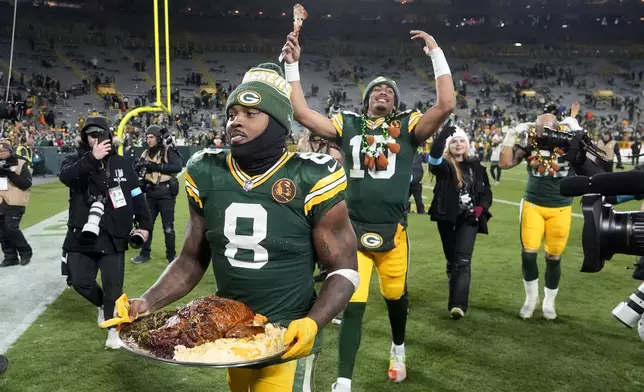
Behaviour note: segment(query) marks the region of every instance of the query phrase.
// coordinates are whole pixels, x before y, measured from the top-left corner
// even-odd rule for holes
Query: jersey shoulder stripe
[[[347,179],[343,169],[341,168],[342,176],[336,180],[328,183],[329,184],[315,191],[311,192],[305,197],[304,212],[307,216],[312,209],[317,205],[322,203],[336,196],[340,193],[346,190],[347,184]],[[320,182],[329,180],[325,179],[320,180]]]
[[[408,130],[411,134],[413,131],[423,115],[420,111],[416,110],[412,111],[409,117]]]

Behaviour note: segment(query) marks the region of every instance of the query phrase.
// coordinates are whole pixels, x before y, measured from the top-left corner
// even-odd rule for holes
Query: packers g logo
[[[374,249],[379,247],[382,246],[383,242],[383,238],[379,235],[375,233],[366,233],[361,236],[360,240],[363,246],[367,248]]]
[[[262,100],[261,96],[256,92],[250,90],[246,90],[241,92],[237,95],[237,100],[242,104],[248,106],[256,106],[260,104]]]

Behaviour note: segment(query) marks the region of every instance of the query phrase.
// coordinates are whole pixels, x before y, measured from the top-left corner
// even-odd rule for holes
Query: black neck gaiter
[[[246,174],[253,176],[265,173],[268,169],[276,163],[282,155],[286,149],[286,139],[287,131],[271,117],[266,130],[255,139],[246,143],[237,145],[233,144],[231,148],[232,157]]]

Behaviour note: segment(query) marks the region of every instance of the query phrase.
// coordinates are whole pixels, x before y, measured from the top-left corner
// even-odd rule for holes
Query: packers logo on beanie
[[[398,110],[400,102],[400,91],[395,81],[391,79],[381,76],[379,76],[370,82],[365,88],[362,99],[366,110],[368,108],[370,95],[373,90],[376,86],[382,85],[386,85],[390,87],[394,90],[394,111]]]
[[[290,100],[291,87],[284,77],[283,71],[277,64],[269,63],[265,63],[250,69],[245,75],[241,83],[229,96],[226,106],[226,112],[234,105],[240,105],[257,109],[269,115],[281,125],[289,132],[291,131],[294,111]]]

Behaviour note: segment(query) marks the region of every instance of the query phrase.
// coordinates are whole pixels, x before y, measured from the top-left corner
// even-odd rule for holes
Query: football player
[[[551,150],[524,150],[516,145],[518,134],[530,131],[535,126],[537,133],[545,127],[557,131],[560,125],[555,116],[549,113],[538,117],[535,123],[524,123],[509,131],[504,139],[499,161],[499,165],[503,170],[517,166],[522,160],[527,159],[528,180],[521,204],[520,220],[521,218],[522,270],[526,299],[519,313],[521,318],[530,319],[539,301],[539,287],[537,255],[545,234],[545,244],[546,262],[544,296],[542,307],[543,317],[553,321],[557,316],[555,309],[555,299],[558,293],[561,274],[561,256],[565,249],[571,228],[572,208],[572,198],[560,195],[559,184],[560,179],[576,174],[570,166],[570,162],[560,155],[560,150],[556,148]],[[572,130],[581,130],[575,118],[569,117],[564,120]]]
[[[276,64],[263,64],[247,72],[242,83],[230,94],[226,107],[228,117],[227,132],[231,145],[231,153],[208,149],[195,154],[187,164],[186,185],[190,208],[190,217],[181,254],[166,270],[157,283],[140,298],[133,301],[130,314],[145,314],[168,305],[189,293],[203,277],[211,260],[217,284],[217,295],[237,300],[247,305],[255,312],[267,316],[269,321],[288,326],[284,340],[288,350],[282,357],[283,363],[257,368],[237,368],[228,370],[228,383],[232,392],[278,392],[312,390],[313,372],[323,327],[344,308],[360,283],[357,269],[356,238],[349,221],[345,196],[347,181],[343,168],[329,155],[289,153],[286,149],[286,140],[291,128],[293,110],[290,100],[291,88],[284,78],[281,69]],[[320,261],[329,273],[318,299],[314,289],[313,274],[316,261]]]
[[[367,84],[363,97],[364,114],[341,112],[330,119],[308,108],[300,81],[298,66],[300,51],[298,37],[290,33],[284,48],[286,77],[293,88],[292,99],[296,120],[307,128],[338,145],[344,157],[343,164],[348,175],[347,203],[350,217],[358,239],[358,260],[361,283],[344,313],[340,330],[338,380],[333,386],[334,391],[350,391],[355,359],[360,343],[362,322],[368,296],[370,279],[374,265],[379,276],[381,292],[386,301],[392,332],[392,341],[388,378],[396,382],[403,381],[406,377],[404,341],[408,307],[408,299],[406,286],[409,257],[406,217],[409,184],[412,173],[412,164],[417,148],[433,134],[449,116],[455,107],[455,96],[450,69],[442,51],[430,35],[422,31],[412,30],[410,38],[423,40],[425,54],[432,59],[437,91],[437,104],[423,114],[416,110],[398,112],[401,96],[396,82],[386,77],[379,77]]]

